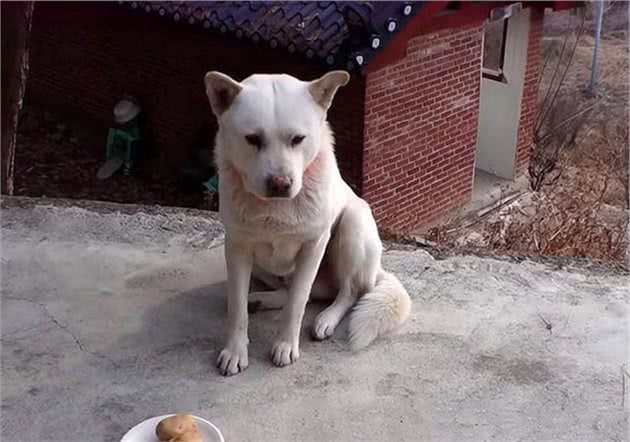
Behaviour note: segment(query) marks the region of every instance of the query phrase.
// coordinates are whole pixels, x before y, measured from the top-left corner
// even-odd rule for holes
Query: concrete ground
[[[214,369],[214,360],[221,347],[225,305],[225,280],[221,246],[222,230],[216,219],[198,212],[92,204],[82,208],[67,204],[4,199],[2,211],[2,435],[5,441],[116,441],[132,426],[147,417],[172,412],[190,412],[211,420],[223,431],[227,441],[482,441],[583,441],[628,440],[628,275],[590,269],[559,267],[547,264],[464,257],[436,260],[423,250],[389,250],[384,257],[385,267],[397,273],[415,300],[412,318],[398,334],[383,339],[356,355],[348,351],[343,325],[327,343],[312,342],[305,331],[299,363],[282,369],[273,367],[267,356],[279,313],[261,312],[251,318],[250,368],[238,376],[223,379]],[[313,305],[308,308],[305,328],[321,306]]]

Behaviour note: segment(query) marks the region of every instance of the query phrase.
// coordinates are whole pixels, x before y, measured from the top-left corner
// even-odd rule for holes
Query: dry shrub
[[[603,198],[608,188],[608,181],[595,183],[586,176],[581,185],[587,187],[588,191],[579,192],[565,188],[550,195],[543,193],[536,194],[534,215],[522,221],[515,220],[511,222],[499,221],[489,224],[484,233],[486,244],[496,253],[504,254],[568,256],[581,256],[622,263],[625,258],[628,245],[626,233],[628,226],[628,212],[616,210],[604,202]]]
[[[627,32],[628,22],[628,4],[627,0],[602,0],[603,6],[603,13],[602,28],[604,36],[620,32],[625,34]],[[586,17],[589,25],[593,26],[596,20],[596,2],[592,1],[587,3],[585,10]]]
[[[567,90],[565,80],[570,69],[585,28],[585,18],[583,13],[576,25],[572,19],[567,25],[567,32],[563,39],[554,39],[548,40],[544,48],[545,54],[538,85],[538,92],[539,102],[537,119],[535,125],[529,168],[530,186],[532,190],[539,191],[546,184],[551,184],[559,178],[558,162],[564,151],[575,146],[578,134],[582,133],[595,104],[591,103],[584,105],[579,93]]]
[[[562,172],[560,158],[567,150],[576,149],[576,144],[583,139],[588,132],[589,119],[594,106],[592,105],[579,109],[581,105],[579,95],[575,94],[568,94],[554,98],[554,102],[537,129],[534,137],[528,172],[531,190],[540,191],[544,185],[552,185],[557,181]]]
[[[594,149],[590,150],[584,156],[593,160],[611,175],[613,181],[611,184],[609,193],[605,195],[605,203],[628,209],[630,208],[630,185],[629,166],[630,154],[628,116],[628,109],[626,108],[625,112],[622,116],[619,121],[611,125],[604,122],[602,131],[604,144],[606,148]]]
[[[629,202],[628,171],[628,109],[614,124],[602,123],[597,136],[589,137],[587,143],[574,147],[575,151],[562,151],[558,158],[556,179],[541,191],[533,193],[529,216],[523,217],[509,209],[496,221],[488,224],[484,233],[484,240],[494,252],[564,256],[584,256],[623,264],[628,248]]]

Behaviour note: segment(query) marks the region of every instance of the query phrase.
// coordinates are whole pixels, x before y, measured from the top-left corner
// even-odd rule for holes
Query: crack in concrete
[[[29,303],[37,306],[41,309],[44,316],[50,320],[57,327],[62,330],[72,338],[79,351],[89,354],[97,358],[106,360],[115,368],[119,368],[118,364],[113,360],[108,357],[86,349],[85,347],[78,337],[69,329],[69,325],[63,325],[48,309],[44,303],[25,298],[9,296],[3,296],[3,299]],[[0,339],[5,339],[3,335]],[[30,328],[32,329],[37,327],[37,326]],[[21,331],[16,331],[16,333]],[[12,333],[9,336],[15,333]]]
[[[630,378],[630,374],[626,369],[624,365],[623,365],[619,368],[621,369],[622,385],[622,391],[621,408],[625,408],[626,385],[626,377]]]

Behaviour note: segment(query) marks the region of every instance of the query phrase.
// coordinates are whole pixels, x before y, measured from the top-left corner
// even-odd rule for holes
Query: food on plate
[[[203,441],[196,427],[194,419],[192,416],[185,414],[179,414],[164,419],[157,424],[155,432],[160,441],[169,442],[203,442]]]

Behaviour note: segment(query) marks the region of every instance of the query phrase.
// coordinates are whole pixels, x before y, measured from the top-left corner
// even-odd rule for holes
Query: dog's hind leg
[[[288,292],[286,288],[281,288],[273,291],[259,291],[250,293],[248,297],[248,312],[253,313],[261,311],[274,310],[281,310],[287,302],[288,296]]]
[[[330,281],[325,278],[324,276],[318,275],[311,288],[309,299],[310,301],[321,302],[327,301],[328,302],[332,301],[335,297],[336,291],[330,284]]]
[[[255,264],[254,264],[252,272],[252,276],[256,279],[264,284],[268,287],[273,290],[277,290],[287,286],[287,285],[283,278],[272,274],[264,270]]]
[[[253,276],[274,290],[267,291],[255,291],[250,293],[248,297],[248,312],[253,313],[260,311],[275,310],[281,310],[286,303],[288,298],[288,292],[285,283],[290,281],[290,277],[278,277],[263,271]],[[325,278],[318,276],[313,284],[310,295],[310,299],[314,301],[329,301],[333,299],[335,293],[333,289]]]
[[[312,330],[313,337],[318,340],[323,340],[331,336],[339,323],[350,309],[355,303],[356,299],[351,290],[351,281],[344,281],[340,290],[332,304],[320,313],[315,319]]]

